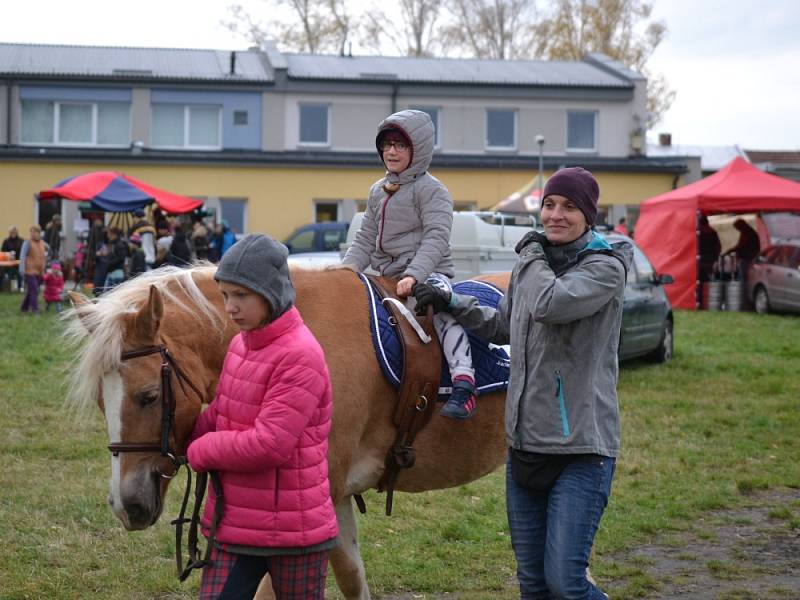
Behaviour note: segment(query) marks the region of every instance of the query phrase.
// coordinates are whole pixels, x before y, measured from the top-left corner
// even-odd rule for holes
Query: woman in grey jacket
[[[479,306],[473,298],[445,293],[430,286],[418,286],[415,295],[419,303],[452,313],[465,328],[497,344],[511,344],[511,368],[505,415],[505,430],[510,451],[507,469],[507,509],[513,547],[518,565],[521,599],[599,599],[607,597],[587,576],[587,566],[597,528],[609,496],[619,444],[619,417],[616,390],[618,370],[617,355],[626,273],[632,257],[632,246],[627,242],[611,245],[593,229],[600,189],[592,174],[579,167],[560,169],[548,181],[544,190],[541,216],[545,233],[531,232],[517,245],[518,258],[508,289],[497,310]]]

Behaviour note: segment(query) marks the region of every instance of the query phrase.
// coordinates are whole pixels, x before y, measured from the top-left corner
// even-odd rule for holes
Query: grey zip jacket
[[[618,349],[626,274],[632,259],[632,245],[626,241],[611,245],[599,234],[591,230],[569,244],[543,247],[530,233],[518,245],[519,258],[512,273],[509,287],[497,310],[479,306],[474,297],[454,295],[451,301],[452,313],[462,326],[496,344],[511,344],[511,367],[505,414],[505,427],[508,445],[512,448],[543,454],[596,454],[616,458],[620,444],[619,415],[616,389],[618,374]]]
[[[424,282],[431,273],[440,273],[452,278],[455,273],[450,248],[450,239],[453,217],[453,200],[445,186],[427,172],[432,160],[435,136],[434,126],[428,114],[418,110],[405,110],[392,115],[379,124],[376,145],[383,131],[393,128],[401,130],[412,143],[413,156],[409,167],[400,174],[388,172],[371,187],[364,217],[361,226],[342,262],[354,266],[361,272],[369,266],[382,275],[401,278],[410,275],[418,282]],[[382,188],[386,184],[400,184],[399,189],[391,195]]]

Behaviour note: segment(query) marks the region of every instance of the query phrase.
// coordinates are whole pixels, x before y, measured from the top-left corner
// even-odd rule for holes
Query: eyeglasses
[[[381,151],[386,151],[393,147],[397,152],[403,152],[409,149],[409,144],[401,141],[382,141],[380,147]]]

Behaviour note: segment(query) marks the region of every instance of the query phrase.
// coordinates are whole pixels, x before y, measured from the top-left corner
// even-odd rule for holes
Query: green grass
[[[596,578],[617,598],[636,598],[659,589],[643,562],[618,563],[612,556],[652,538],[654,534],[686,531],[703,512],[751,503],[761,490],[779,487],[800,487],[796,458],[800,453],[800,376],[800,318],[746,314],[677,312],[675,317],[676,357],[662,367],[639,362],[624,366],[619,383],[623,439],[612,498],[598,534],[592,566]],[[63,409],[64,376],[69,357],[59,338],[61,325],[54,316],[25,317],[18,313],[19,295],[1,294],[0,299],[0,458],[0,598],[4,600],[40,599],[94,599],[101,600],[174,599],[197,597],[198,576],[181,585],[174,576],[172,530],[167,521],[177,513],[179,490],[172,489],[164,518],[148,532],[126,533],[105,504],[110,464],[103,420],[98,410],[79,418]],[[452,490],[415,495],[397,494],[393,518],[383,516],[383,495],[367,493],[368,515],[359,517],[362,551],[374,597],[413,591],[431,598],[448,591],[458,598],[505,600],[518,597],[504,507],[503,477],[497,472],[479,481]],[[798,505],[773,512],[772,518],[790,528],[798,528]],[[723,578],[737,575],[736,564],[709,564]],[[339,598],[330,576],[328,597]]]

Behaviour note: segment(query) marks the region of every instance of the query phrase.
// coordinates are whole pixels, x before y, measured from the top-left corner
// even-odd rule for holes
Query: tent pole
[[[702,306],[702,296],[703,284],[701,280],[701,259],[700,250],[701,246],[700,242],[701,230],[701,225],[702,211],[698,209],[696,212],[696,220],[695,224],[696,230],[696,292],[696,310],[700,310]]]

